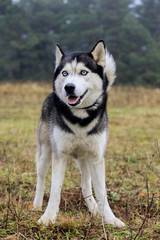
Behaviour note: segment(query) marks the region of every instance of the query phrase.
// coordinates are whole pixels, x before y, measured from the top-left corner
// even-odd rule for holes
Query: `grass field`
[[[47,227],[37,224],[37,221],[43,212],[35,212],[31,210],[35,191],[36,177],[35,155],[36,147],[36,130],[42,103],[45,98],[51,91],[51,84],[39,84],[35,83],[19,84],[0,84],[0,239],[26,239],[30,240],[37,239],[106,239],[110,240],[125,239],[160,239],[160,89],[150,89],[126,87],[114,87],[109,94],[108,110],[109,120],[109,138],[108,149],[105,154],[106,164],[106,184],[110,204],[117,217],[120,217],[126,224],[125,229],[120,229],[107,225],[103,225],[101,219],[95,218],[89,214],[81,194],[80,183],[80,173],[72,161],[69,161],[62,192],[62,199],[60,207],[60,211],[56,223],[52,226]],[[50,172],[46,180],[46,192],[44,200],[44,210],[48,201],[50,188]]]

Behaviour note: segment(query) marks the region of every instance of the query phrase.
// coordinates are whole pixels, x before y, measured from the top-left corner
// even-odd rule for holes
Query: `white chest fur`
[[[76,134],[66,133],[61,129],[57,126],[55,126],[53,130],[53,134],[54,144],[53,148],[54,152],[58,155],[56,156],[59,157],[62,155],[60,154],[80,159],[81,158],[93,158],[91,157],[97,158],[102,157],[104,153],[107,139],[107,132],[106,130],[101,133],[97,134],[89,135],[88,136],[86,132],[84,132],[83,128],[76,126],[79,131],[76,132]]]

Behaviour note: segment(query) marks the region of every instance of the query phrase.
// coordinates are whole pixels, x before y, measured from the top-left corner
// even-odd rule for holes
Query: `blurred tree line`
[[[17,1],[7,0],[0,0],[0,81],[5,80],[30,80],[51,79],[54,69],[54,58],[55,44],[59,43],[65,51],[79,50],[86,51],[91,50],[94,45],[98,40],[103,39],[105,42],[109,51],[113,54],[117,64],[117,69],[118,81],[120,84],[149,85],[160,87],[160,0],[142,0],[140,5],[135,4],[133,0],[37,0],[21,0]]]

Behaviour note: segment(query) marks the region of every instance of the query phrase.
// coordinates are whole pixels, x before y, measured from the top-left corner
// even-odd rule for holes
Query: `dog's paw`
[[[49,215],[44,213],[38,221],[38,224],[43,224],[47,226],[51,224],[54,224],[55,222],[56,217],[53,217]]]
[[[42,201],[38,198],[36,196],[33,202],[33,212],[34,210],[37,211],[42,211]]]
[[[33,206],[32,211],[42,211],[42,207],[38,206]]]
[[[99,210],[97,204],[93,204],[95,205],[91,207],[89,205],[89,210],[92,215],[95,216],[99,216],[100,214],[99,215]]]
[[[35,204],[33,203],[32,207],[32,211],[42,211],[42,206],[41,206],[37,204]]]
[[[113,217],[112,218],[106,217],[104,220],[104,221],[106,224],[110,224],[115,226],[121,228],[125,227],[125,225],[119,218]]]

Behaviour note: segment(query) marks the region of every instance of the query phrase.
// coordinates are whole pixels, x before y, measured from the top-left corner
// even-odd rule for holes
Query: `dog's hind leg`
[[[42,206],[44,193],[45,189],[45,178],[49,167],[51,162],[51,150],[50,145],[46,144],[39,145],[37,148],[36,158],[37,170],[37,178],[36,193],[35,198],[33,204],[34,209],[37,210],[41,210]]]
[[[89,210],[94,216],[99,215],[98,208],[97,204],[92,194],[92,188],[91,179],[91,175],[87,160],[79,160],[78,163],[79,166],[81,171],[81,183],[83,196],[86,203],[89,209]]]
[[[90,166],[92,179],[96,196],[97,201],[99,209],[100,214],[103,218],[105,223],[114,225],[115,226],[120,227],[124,227],[125,225],[120,219],[116,218],[109,205],[107,198],[106,190],[105,185],[105,163],[103,157],[101,161],[101,159],[95,160],[96,159],[90,161]]]

